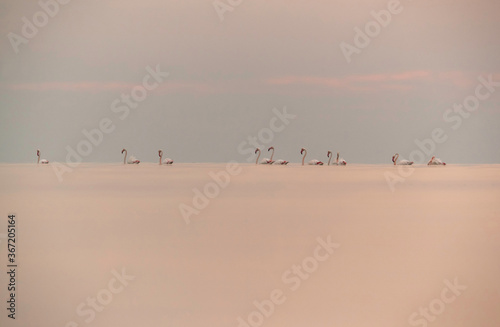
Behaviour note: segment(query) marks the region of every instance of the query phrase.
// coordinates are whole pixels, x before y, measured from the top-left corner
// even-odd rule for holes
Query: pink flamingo
[[[433,156],[430,161],[429,161],[427,165],[446,165],[446,163],[442,162],[439,158],[435,158],[435,156]]]
[[[37,160],[37,164],[48,164],[49,162],[48,160],[44,159],[40,159],[41,153],[39,149],[37,149],[37,155],[38,159]]]
[[[274,147],[272,146],[268,148],[268,151],[273,150],[272,153],[270,160],[274,162],[272,163],[279,165],[287,165],[289,162],[285,160],[280,159],[275,161],[273,161],[274,151],[275,151]]]
[[[128,160],[127,159],[127,151],[126,149],[122,149],[121,153],[123,154],[125,151],[124,159],[123,163],[126,164],[139,164],[140,162],[140,160],[139,160],[133,156],[130,156]]]
[[[309,165],[323,165],[323,162],[319,161],[320,160],[313,159],[308,162]],[[304,165],[305,158],[307,154],[307,150],[305,148],[301,148],[301,152],[299,153],[303,154],[302,165]]]
[[[339,159],[339,152],[337,152],[336,164],[339,165],[345,165],[348,163],[342,158]]]
[[[395,166],[396,165],[412,165],[414,162],[406,160],[401,160],[398,164],[397,161],[399,157],[399,155],[397,152],[392,158],[392,160]]]

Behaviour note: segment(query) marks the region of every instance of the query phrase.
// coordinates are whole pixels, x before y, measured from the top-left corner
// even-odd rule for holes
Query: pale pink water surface
[[[0,165],[1,303],[0,325],[29,327],[124,326],[236,327],[245,325],[287,327],[467,326],[500,327],[500,165],[487,165],[434,167],[416,166],[407,177],[401,177],[396,167],[389,165],[308,166],[269,166],[239,165],[225,187],[214,186],[211,174],[226,171],[226,164],[175,164],[169,167],[148,163],[138,165],[82,164],[58,181],[51,165]],[[17,220],[16,321],[7,318],[7,216],[14,212]],[[193,206],[194,188],[203,193],[205,188],[217,195],[205,202],[197,198],[198,209]],[[322,261],[316,258],[320,238],[339,245],[330,253],[321,249]],[[280,296],[280,303],[259,312],[254,301],[266,307],[273,291]],[[387,172],[403,179],[392,192],[386,180]],[[189,206],[196,210],[187,223],[180,210]],[[130,279],[120,284],[114,275],[124,270]],[[291,274],[294,265],[301,266],[303,277]],[[458,283],[459,290],[449,290],[448,283]],[[421,312],[421,307],[428,312],[428,319]],[[87,302],[96,300],[95,309]]]

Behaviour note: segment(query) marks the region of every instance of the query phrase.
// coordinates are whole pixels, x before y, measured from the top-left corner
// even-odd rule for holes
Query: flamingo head
[[[160,151],[159,149],[158,154],[160,158],[163,154],[163,151],[161,150]]]
[[[274,147],[272,146],[268,148],[268,151],[272,150],[270,149],[274,150]]]
[[[397,156],[399,156],[399,155],[397,152],[394,156],[393,154],[392,161],[393,162],[395,162]]]
[[[327,157],[330,157],[332,154],[332,152],[330,151],[327,152]]]
[[[257,152],[260,152],[260,149],[258,148],[257,147],[254,153],[257,154]]]
[[[307,151],[303,148],[301,148],[301,150],[300,154],[303,154],[304,151]]]
[[[121,153],[123,154],[123,152],[127,151],[125,150],[127,149],[122,149]]]

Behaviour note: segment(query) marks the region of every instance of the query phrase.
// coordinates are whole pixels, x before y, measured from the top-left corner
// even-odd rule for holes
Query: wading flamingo
[[[268,151],[273,150],[272,153],[270,160],[275,164],[280,165],[287,165],[289,162],[285,160],[280,159],[276,161],[273,161],[274,152],[275,150],[273,146],[272,146],[268,148]]]
[[[270,165],[274,162],[273,161],[267,158],[265,158],[260,162],[260,164],[265,164]],[[256,164],[258,164],[259,163],[258,161],[260,157],[261,154],[261,150],[258,148],[256,148],[255,153],[256,155],[258,151],[258,155],[256,160]]]
[[[174,161],[173,160],[169,158],[165,158],[162,163],[163,151],[161,150],[158,151],[159,159],[159,163],[161,166],[163,162],[163,164],[170,165],[172,165]]]
[[[309,165],[323,165],[323,162],[319,161],[320,160],[313,159],[308,162]],[[307,150],[303,148],[301,148],[301,152],[299,153],[303,154],[302,165],[304,165],[305,158],[307,154]]]
[[[392,158],[392,160],[395,166],[396,165],[412,165],[414,162],[406,160],[401,160],[398,164],[397,161],[399,157],[399,155],[397,152]]]
[[[446,163],[442,162],[439,158],[435,158],[435,156],[433,156],[430,161],[429,161],[427,165],[446,165]]]
[[[342,158],[339,159],[339,152],[337,152],[336,164],[339,165],[345,165],[348,163]]]
[[[49,162],[48,160],[44,159],[40,159],[40,157],[41,153],[39,149],[37,149],[37,155],[38,159],[37,160],[37,164],[48,164]]]
[[[140,162],[140,160],[139,160],[133,156],[130,156],[128,160],[127,159],[127,151],[126,149],[122,149],[121,153],[123,154],[125,151],[124,159],[123,163],[126,164],[139,164]]]

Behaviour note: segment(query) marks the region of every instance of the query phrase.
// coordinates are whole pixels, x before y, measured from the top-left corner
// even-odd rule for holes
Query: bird
[[[328,165],[330,165],[332,153],[333,152],[329,151],[327,153],[327,157],[329,158]]]
[[[319,161],[320,160],[313,159],[308,162],[309,165],[323,165],[323,162]],[[307,150],[303,148],[301,148],[301,152],[299,153],[303,154],[302,165],[304,165],[304,161],[307,154]]]
[[[126,164],[139,164],[140,162],[141,161],[131,155],[127,161],[127,151],[126,149],[122,149],[121,153],[123,154],[125,151],[124,159],[123,163]]]
[[[401,160],[398,164],[397,162],[398,158],[399,158],[399,154],[397,152],[392,158],[394,165],[411,165],[415,162],[411,161],[405,160]]]
[[[274,162],[272,163],[279,165],[287,165],[289,162],[285,160],[280,159],[275,161],[273,161],[274,151],[275,151],[274,147],[272,146],[268,148],[268,151],[273,150],[270,160]]]
[[[163,164],[170,165],[172,165],[174,161],[173,160],[169,158],[165,158],[162,163],[163,151],[161,150],[158,151],[159,159],[159,163],[161,166],[163,162]]]
[[[40,161],[40,157],[41,153],[39,149],[37,149],[37,155],[38,159],[37,160],[37,164],[48,164],[49,162],[49,161],[45,159],[41,159]]]
[[[339,159],[339,152],[337,152],[336,164],[339,165],[345,165],[348,163],[342,158]]]
[[[435,156],[433,156],[430,161],[429,161],[427,165],[446,165],[446,163],[442,162],[439,158],[435,158]]]
[[[265,158],[260,162],[260,164],[265,164],[270,165],[274,162],[271,159]],[[258,148],[256,148],[255,153],[256,155],[258,151],[258,155],[256,160],[256,164],[258,164],[259,163],[258,161],[260,157],[261,153],[261,150]]]

